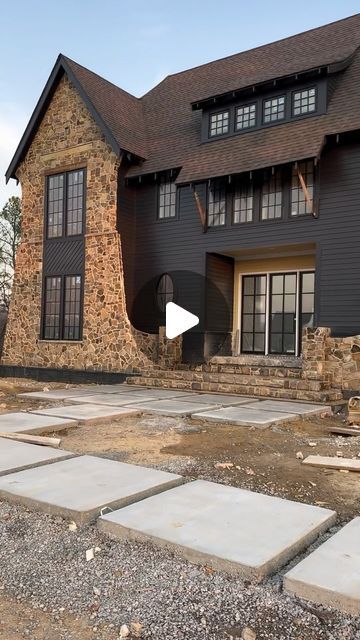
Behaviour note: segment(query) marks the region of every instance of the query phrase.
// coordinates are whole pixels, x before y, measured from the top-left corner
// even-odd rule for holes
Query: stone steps
[[[282,377],[238,374],[182,370],[169,371],[159,370],[151,370],[127,379],[127,384],[156,388],[189,390],[193,391],[214,392],[285,399],[315,401],[320,402],[334,402],[342,399],[342,395],[340,391],[332,389],[329,382],[319,379],[293,379],[286,376]]]

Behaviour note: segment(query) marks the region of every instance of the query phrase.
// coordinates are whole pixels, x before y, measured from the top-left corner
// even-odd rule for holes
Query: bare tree
[[[16,252],[19,244],[21,231],[21,202],[20,198],[16,196],[11,196],[0,212],[0,307],[4,310],[8,310],[10,302],[11,290],[15,268]]]

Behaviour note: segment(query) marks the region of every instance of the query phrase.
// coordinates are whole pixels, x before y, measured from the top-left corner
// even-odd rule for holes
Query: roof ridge
[[[321,29],[350,20],[360,15],[359,12],[344,18],[320,25],[320,26],[305,30],[277,40],[268,42],[260,45],[218,58],[174,73],[169,74],[147,92],[141,96],[140,100],[146,96],[168,79],[177,76],[223,61],[231,59],[243,54],[259,50],[268,46],[294,39],[307,33],[315,32]]]

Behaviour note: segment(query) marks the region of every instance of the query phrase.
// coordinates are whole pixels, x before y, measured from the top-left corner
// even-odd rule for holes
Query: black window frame
[[[41,340],[56,342],[62,341],[71,342],[81,342],[83,334],[83,310],[84,288],[84,273],[67,273],[65,274],[53,274],[45,275],[43,283],[42,302],[41,309],[42,313],[41,326]],[[66,335],[66,329],[65,318],[66,314],[65,310],[66,300],[66,282],[68,278],[80,278],[79,314],[78,335],[79,336],[72,338]],[[47,296],[48,292],[47,283],[49,279],[60,280],[59,297],[59,333],[58,337],[52,337],[47,334],[46,328],[47,310],[46,308],[48,303]]]
[[[166,304],[170,302],[174,302],[175,298],[175,286],[174,281],[172,277],[168,272],[164,272],[159,278],[156,285],[156,301],[157,307],[163,315],[166,311]],[[162,283],[165,283],[165,286],[162,290]]]
[[[260,192],[259,215],[259,221],[267,223],[270,222],[275,222],[284,219],[284,210],[286,193],[285,192],[284,173],[281,167],[277,167],[274,172],[269,175],[264,177],[261,187]],[[269,203],[264,208],[263,199],[265,195],[270,196],[272,193],[276,194],[281,193],[280,215],[275,215],[272,217],[263,217],[263,209],[273,207],[275,211],[277,204],[275,195],[275,201],[273,205]],[[275,186],[281,186],[278,190],[271,192],[265,193],[265,186],[268,185],[269,187],[272,181],[275,181]]]
[[[178,214],[178,189],[176,184],[174,178],[170,177],[167,175],[162,175],[158,181],[157,190],[157,199],[156,220],[161,223],[167,221],[173,220],[177,218]],[[160,211],[162,207],[166,208],[167,205],[161,205],[161,185],[170,185],[172,192],[170,190],[170,195],[174,195],[174,202],[169,205],[173,207],[174,214],[160,217]]]
[[[276,95],[263,98],[262,103],[262,125],[267,126],[277,123],[286,121],[287,111],[287,96],[286,92],[282,93]],[[270,120],[265,120],[266,114],[265,115],[266,108],[266,103],[281,100],[279,99],[283,98],[283,102],[282,117],[270,118]],[[276,113],[279,114],[279,108]]]
[[[218,110],[209,114],[208,127],[208,135],[209,139],[212,139],[227,135],[231,132],[231,116],[229,107],[224,109]],[[212,129],[212,118],[220,115],[224,116],[224,114],[227,114],[227,129],[228,130],[224,131],[222,126],[222,132],[211,133]],[[216,131],[218,128],[216,125]]]
[[[292,164],[291,168],[290,179],[289,210],[289,219],[295,219],[302,218],[313,214],[315,204],[316,192],[316,167],[314,159],[310,159],[302,160]],[[308,205],[304,195],[302,189],[298,176],[296,174],[297,186],[293,186],[294,173],[298,167],[300,170],[305,165],[306,169],[308,164],[312,164],[312,171],[306,171],[302,173],[306,186],[310,192],[312,199],[313,207],[310,209],[309,205]],[[305,202],[305,210],[302,214],[298,211],[294,213],[293,210],[293,205],[296,205],[299,210],[300,203]],[[304,196],[293,201],[293,195],[296,191],[297,195],[301,194]],[[308,177],[311,173],[312,179],[312,184],[308,184]]]
[[[237,226],[238,225],[251,224],[255,221],[256,207],[255,194],[256,196],[254,181],[252,180],[243,180],[235,182],[232,193],[232,224]],[[246,208],[241,208],[241,200],[246,199]],[[246,220],[240,220],[242,213],[245,213]],[[248,206],[248,201],[251,197],[251,207]],[[236,209],[236,201],[239,200],[239,207]],[[236,215],[240,218],[236,221]],[[249,217],[249,212],[251,213]]]
[[[292,119],[296,119],[305,116],[316,115],[318,108],[318,87],[315,83],[311,86],[303,87],[298,89],[294,89],[291,93],[291,115]],[[312,89],[315,91],[314,109],[310,110],[302,111],[299,113],[295,113],[295,95],[305,92],[309,93]],[[301,98],[300,103],[301,105]]]
[[[86,187],[87,183],[87,174],[86,167],[81,167],[64,171],[58,171],[50,173],[45,176],[45,237],[46,241],[54,241],[66,238],[75,238],[83,236],[85,233],[86,215],[86,205],[87,191]],[[82,217],[81,224],[82,228],[80,233],[72,234],[68,234],[68,229],[69,209],[68,205],[69,181],[69,175],[78,172],[82,172],[83,176],[82,186],[83,184],[82,203]],[[49,235],[49,228],[55,225],[49,225],[49,195],[50,191],[49,184],[52,178],[63,176],[63,194],[62,213],[61,234],[53,236]]]
[[[206,214],[207,226],[209,229],[213,229],[222,228],[226,226],[227,222],[228,200],[228,192],[226,183],[224,179],[220,178],[216,178],[208,181],[207,192],[207,203]],[[219,199],[219,204],[222,200],[224,202],[225,208],[223,212],[216,212],[212,211],[210,214],[210,206],[214,206],[218,202],[214,198],[214,202],[210,202],[210,194],[215,192],[223,193],[223,197]],[[210,219],[214,220],[216,216],[220,216],[223,221],[217,224],[210,223]]]
[[[240,104],[235,106],[235,120],[234,124],[235,132],[244,132],[249,131],[257,127],[258,121],[258,101],[246,102],[248,103]],[[239,110],[249,108],[249,116],[248,121],[253,120],[250,117],[250,111],[251,107],[255,107],[254,116],[254,123],[248,126],[242,127],[238,126],[238,114]]]

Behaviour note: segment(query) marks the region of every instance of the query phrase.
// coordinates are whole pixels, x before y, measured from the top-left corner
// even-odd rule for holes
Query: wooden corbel
[[[191,188],[194,198],[197,209],[203,229],[204,234],[207,230],[207,219],[206,212],[204,208],[200,199],[200,197],[195,188],[191,186]]]

